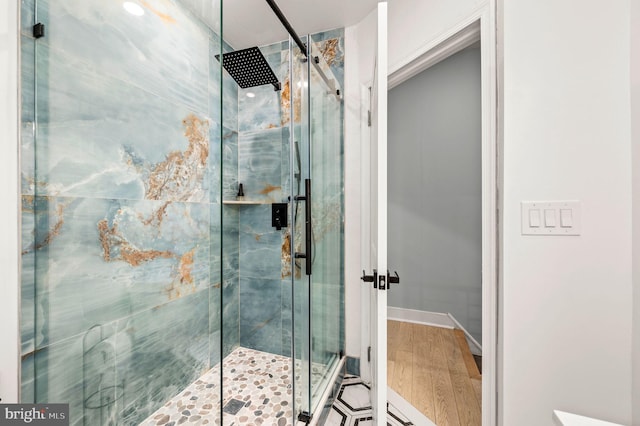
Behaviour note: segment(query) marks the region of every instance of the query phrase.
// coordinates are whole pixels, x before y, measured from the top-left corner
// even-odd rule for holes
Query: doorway
[[[471,19],[434,43],[415,59],[389,74],[389,204],[388,211],[389,265],[401,273],[401,284],[389,292],[388,317],[388,385],[439,426],[465,424],[473,425],[494,424],[495,360],[497,265],[496,177],[495,99],[490,89],[495,70],[491,69],[492,48],[482,46],[481,39],[489,35],[487,15]]]

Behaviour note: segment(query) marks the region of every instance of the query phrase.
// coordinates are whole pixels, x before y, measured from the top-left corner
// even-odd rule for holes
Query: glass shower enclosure
[[[224,2],[193,0],[23,0],[21,11],[21,171],[22,181],[21,402],[70,403],[70,425],[256,424],[292,425],[312,414],[317,416],[344,358],[343,197],[343,111],[344,37],[341,28],[301,37],[302,47],[292,38],[247,47],[225,37]],[[227,62],[245,50],[275,82],[247,87]],[[267,6],[251,13],[272,13]]]

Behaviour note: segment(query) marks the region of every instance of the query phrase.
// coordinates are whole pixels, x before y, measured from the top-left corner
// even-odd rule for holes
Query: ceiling
[[[223,0],[223,37],[235,50],[254,46],[261,46],[288,39],[289,35],[265,0]],[[310,34],[325,30],[348,26],[358,22],[374,9],[379,0],[274,0],[298,35]]]

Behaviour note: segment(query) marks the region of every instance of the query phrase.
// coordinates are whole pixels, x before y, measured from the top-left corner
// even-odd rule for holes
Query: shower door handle
[[[294,256],[297,258],[305,258],[305,275],[312,275],[312,232],[311,209],[311,179],[305,179],[305,196],[296,196],[295,201],[305,201],[305,253],[296,252]]]

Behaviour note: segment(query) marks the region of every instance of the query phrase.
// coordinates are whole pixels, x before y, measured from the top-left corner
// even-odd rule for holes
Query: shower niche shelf
[[[223,200],[223,204],[226,205],[258,205],[269,204],[273,203],[271,201],[263,200]]]

